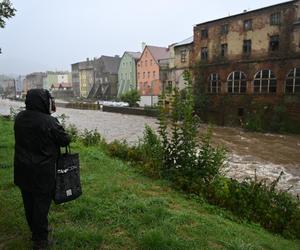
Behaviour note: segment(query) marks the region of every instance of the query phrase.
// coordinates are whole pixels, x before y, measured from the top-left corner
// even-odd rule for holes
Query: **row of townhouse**
[[[73,92],[72,85],[71,73],[67,71],[48,71],[44,72],[37,72],[31,73],[25,76],[19,76],[17,80],[17,84],[24,94],[30,89],[39,88],[43,88],[51,91],[54,97],[59,98],[72,97],[74,96]]]
[[[189,69],[189,53],[194,39],[191,37],[181,42],[174,44],[168,47],[151,46],[143,44],[143,49],[142,53],[138,52],[132,52],[126,51],[121,58],[118,56],[104,56],[72,64],[72,82],[74,91],[76,96],[92,99],[98,99],[106,100],[118,97],[132,89],[138,89],[142,100],[141,105],[153,105],[158,101],[158,97],[167,86],[171,84],[178,87],[183,88],[184,86],[182,74],[184,70]]]
[[[193,73],[196,93],[205,94],[208,100],[205,110],[214,115],[224,124],[226,119],[231,121],[246,113],[250,102],[266,105],[284,104],[289,114],[300,121],[300,103],[299,99],[300,85],[300,0],[294,0],[258,9],[194,25],[192,37],[166,47],[143,45],[142,52],[125,52],[122,57],[111,57],[103,56],[98,59],[72,64],[73,87],[77,95],[90,98],[107,99],[114,98],[121,95],[131,89],[138,89],[144,105],[152,105],[158,100],[158,96],[169,86],[184,88],[183,72],[190,69]]]

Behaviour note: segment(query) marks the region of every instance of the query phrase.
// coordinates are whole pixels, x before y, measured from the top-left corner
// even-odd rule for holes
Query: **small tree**
[[[140,96],[137,90],[136,89],[132,89],[134,90],[131,90],[123,94],[120,98],[123,102],[127,102],[131,108],[132,107],[137,106],[137,102],[140,101]]]
[[[5,19],[7,19],[13,17],[15,15],[16,9],[14,8],[13,7],[10,1],[11,0],[0,0],[0,28],[4,28],[5,26]]]

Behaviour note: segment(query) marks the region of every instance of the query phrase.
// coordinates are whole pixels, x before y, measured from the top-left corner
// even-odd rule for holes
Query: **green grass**
[[[257,225],[239,221],[228,212],[173,190],[167,182],[149,179],[121,161],[110,158],[98,147],[85,147],[79,144],[72,145],[73,151],[80,152],[83,195],[77,200],[61,205],[52,204],[49,216],[49,221],[53,228],[53,237],[57,240],[53,249],[184,249],[274,249],[300,249],[300,242],[288,240],[269,233]],[[0,249],[31,249],[30,234],[26,224],[19,189],[13,185],[13,135],[12,122],[0,120],[0,237]]]

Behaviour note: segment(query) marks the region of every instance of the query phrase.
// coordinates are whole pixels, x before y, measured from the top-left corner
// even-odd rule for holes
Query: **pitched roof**
[[[190,37],[180,42],[176,43],[174,47],[185,45],[187,45],[193,43],[193,36]]]
[[[151,46],[147,45],[146,48],[148,48],[150,52],[154,58],[155,60],[168,59],[170,57],[168,48],[164,47]]]
[[[110,56],[101,56],[99,60],[102,62],[105,68],[105,70],[103,71],[114,74],[118,74],[118,71],[121,59],[119,56],[112,57]]]
[[[141,53],[139,52],[127,52],[129,51],[125,52],[129,54],[129,55],[135,59],[139,59],[141,57]]]

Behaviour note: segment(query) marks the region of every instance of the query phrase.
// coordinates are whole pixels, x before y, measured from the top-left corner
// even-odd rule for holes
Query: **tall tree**
[[[10,1],[11,0],[0,0],[0,28],[4,28],[5,26],[6,19],[13,17],[15,15],[16,9],[14,8],[13,7]]]

